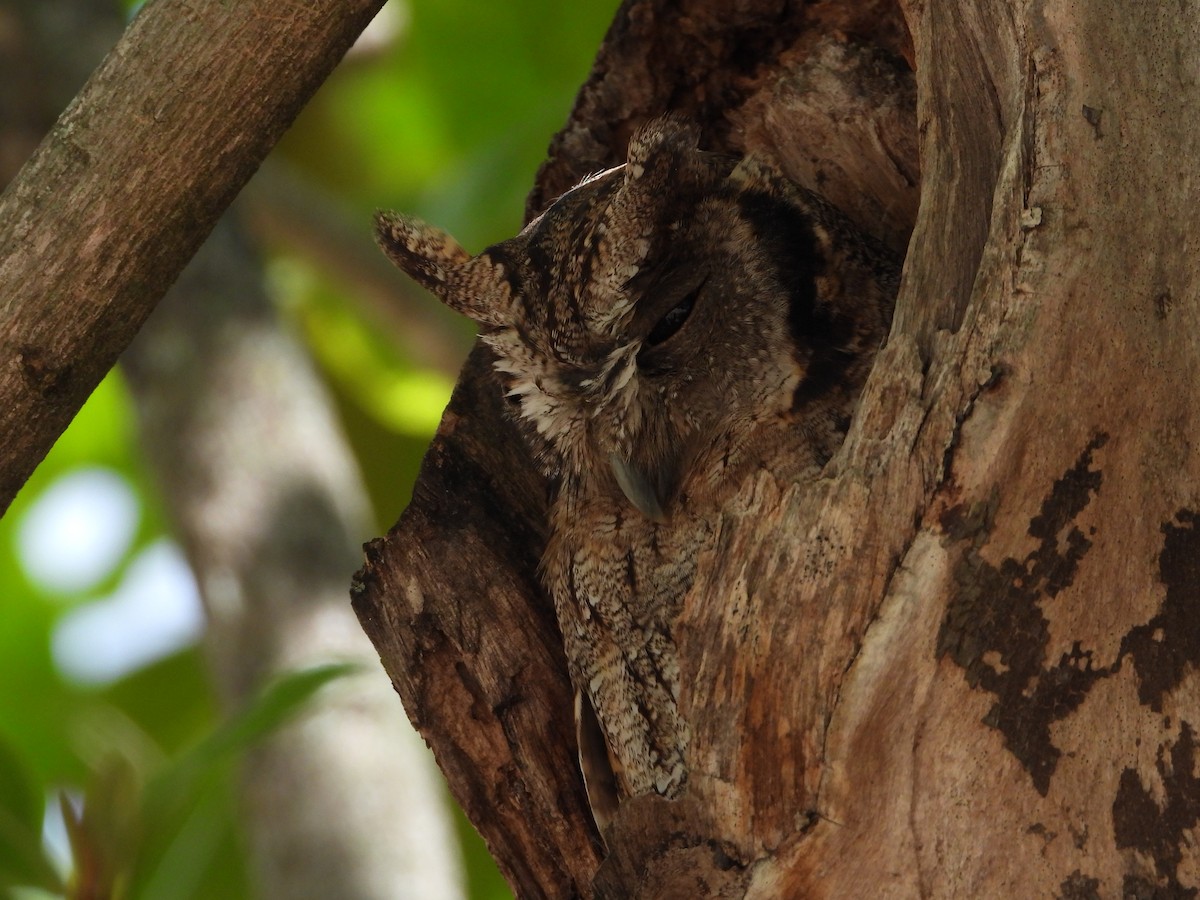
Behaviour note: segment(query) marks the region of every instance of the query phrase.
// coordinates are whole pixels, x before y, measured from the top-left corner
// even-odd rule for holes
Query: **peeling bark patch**
[[[1154,298],[1154,307],[1156,320],[1165,321],[1174,304],[1174,299],[1169,291],[1164,291],[1157,294]]]
[[[1147,622],[1130,630],[1122,642],[1120,658],[1130,655],[1138,680],[1139,701],[1156,712],[1162,712],[1163,697],[1180,684],[1188,668],[1200,665],[1200,528],[1200,513],[1183,509],[1176,513],[1174,520],[1163,524],[1164,545],[1159,557],[1159,577],[1167,592],[1159,612]]]
[[[729,871],[735,869],[744,869],[745,865],[729,853],[721,843],[715,840],[709,840],[708,845],[712,853],[713,863],[716,868],[721,871]]]
[[[1080,870],[1076,869],[1060,885],[1060,894],[1058,895],[1061,900],[1100,900],[1099,888],[1100,884],[1099,879],[1085,876]]]
[[[1122,773],[1112,809],[1115,841],[1118,849],[1131,849],[1153,860],[1160,882],[1156,886],[1139,877],[1144,886],[1155,891],[1151,896],[1197,897],[1197,889],[1183,887],[1178,880],[1178,868],[1183,856],[1184,843],[1192,844],[1188,833],[1200,822],[1200,780],[1195,773],[1195,735],[1189,722],[1181,722],[1179,739],[1169,746],[1169,762],[1165,754],[1168,745],[1159,748],[1156,766],[1162,785],[1161,794],[1165,801],[1163,806],[1144,785],[1135,769],[1126,768]]]
[[[45,348],[29,345],[25,345],[17,352],[23,378],[37,394],[47,401],[53,401],[65,396],[73,375],[73,367],[69,365],[61,366],[54,361],[50,352]]]
[[[1053,598],[1070,585],[1092,541],[1073,523],[1101,487],[1102,472],[1092,469],[1093,454],[1107,442],[1107,434],[1097,434],[1087,445],[1073,467],[1055,482],[1036,516],[1029,521],[1028,533],[1039,545],[1022,560],[1010,557],[993,566],[978,553],[993,531],[992,506],[964,512],[960,506],[948,511],[941,521],[951,541],[968,540],[969,545],[954,567],[955,587],[938,636],[937,658],[948,656],[964,670],[969,686],[993,693],[997,699],[982,721],[1003,733],[1006,747],[1029,773],[1036,789],[1045,797],[1061,752],[1051,743],[1050,726],[1078,708],[1096,681],[1111,674],[1112,669],[1094,667],[1091,654],[1077,642],[1052,665],[1044,665],[1049,636],[1048,621],[1040,608],[1044,598]]]
[[[950,474],[953,455],[959,444],[963,424],[972,413],[979,398],[999,385],[1008,372],[1007,366],[993,365],[988,378],[978,386],[961,412],[956,414],[955,422],[950,439],[943,454],[940,478],[943,482]]]
[[[1135,874],[1126,874],[1123,879],[1121,896],[1123,900],[1176,900],[1180,896],[1158,888],[1153,881]]]

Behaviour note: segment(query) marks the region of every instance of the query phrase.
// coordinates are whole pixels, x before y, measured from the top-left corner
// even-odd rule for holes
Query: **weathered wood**
[[[0,199],[0,512],[4,509],[199,246],[225,208],[380,6],[383,0],[322,0],[282,3],[271,0],[157,0],[144,8]]]
[[[1200,660],[1200,545],[1194,531],[1200,464],[1190,437],[1197,428],[1198,267],[1187,247],[1200,230],[1185,160],[1196,142],[1200,19],[1194,10],[1130,8],[1117,3],[1053,4],[1033,11],[994,2],[916,6],[910,12],[922,90],[922,213],[914,236],[894,347],[911,334],[921,364],[878,366],[863,409],[904,376],[921,389],[905,407],[909,416],[928,409],[912,448],[899,444],[875,463],[881,476],[864,481],[875,499],[903,484],[922,501],[911,513],[918,521],[842,689],[828,730],[821,819],[794,851],[795,892],[848,897],[865,885],[894,896],[1184,896],[1200,882],[1193,844],[1197,803],[1191,752],[1197,709],[1195,666]],[[904,524],[898,517],[864,522],[862,548]],[[926,461],[924,471],[910,471],[909,457]]]
[[[745,0],[734,5],[706,0],[625,0],[617,13],[564,128],[554,138],[526,203],[527,221],[585,176],[624,161],[627,142],[640,123],[671,110],[699,126],[704,147],[738,152],[746,147],[730,114],[810,53],[813,44],[833,35],[863,40],[892,55],[901,54],[907,44],[903,22],[892,0],[809,4],[795,0]]]
[[[524,897],[569,897],[585,891],[600,858],[576,762],[571,696],[561,642],[551,603],[542,591],[535,574],[545,541],[546,491],[506,411],[499,387],[492,375],[490,352],[479,346],[468,361],[419,476],[410,505],[389,537],[367,545],[367,562],[354,589],[356,609],[416,727],[428,740],[460,804],[484,837],[510,883]]]

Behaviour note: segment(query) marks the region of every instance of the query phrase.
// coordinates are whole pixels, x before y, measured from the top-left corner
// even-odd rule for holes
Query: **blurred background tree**
[[[444,225],[474,250],[514,232],[545,145],[563,121],[617,4],[561,4],[546,0],[488,7],[456,0],[391,1],[300,118],[123,362],[99,388],[0,522],[0,890],[26,898],[106,884],[118,896],[243,897],[282,895],[287,858],[304,844],[272,845],[300,813],[288,805],[319,801],[301,769],[272,787],[278,757],[304,742],[368,743],[361,731],[345,732],[349,714],[400,709],[378,664],[347,635],[344,647],[308,606],[288,608],[288,552],[317,543],[310,553],[339,573],[320,602],[350,615],[346,587],[357,560],[347,548],[391,526],[405,502],[471,333],[405,284],[372,249],[371,214],[378,206],[404,209]],[[113,0],[0,0],[0,179],[6,182],[117,35],[126,9]],[[400,837],[417,861],[435,868],[446,896],[501,897],[510,895],[468,824],[454,818],[464,865],[459,873],[455,847],[424,855]],[[259,496],[303,525],[274,559],[272,548],[215,546],[239,533],[222,518],[243,496]],[[300,458],[332,500],[296,506],[271,497]],[[277,569],[262,604],[228,615],[212,598],[255,591],[245,566],[261,573],[263,556]],[[386,887],[348,889],[335,896],[431,896],[429,885],[398,874]],[[425,759],[397,764],[410,779],[435,782],[416,793],[450,804]],[[327,804],[316,804],[315,821],[351,846],[361,841]],[[327,457],[296,423],[327,421],[335,437]],[[449,844],[433,811],[408,832]],[[293,616],[324,632],[315,639],[288,623]],[[331,663],[362,658],[367,664],[350,673]],[[240,386],[265,384],[256,400],[241,396]],[[136,859],[125,872],[100,872],[121,859]],[[381,725],[385,748],[395,742],[391,722]],[[235,376],[278,365],[261,378]],[[221,433],[211,446],[193,437]],[[365,786],[387,792],[385,779]]]

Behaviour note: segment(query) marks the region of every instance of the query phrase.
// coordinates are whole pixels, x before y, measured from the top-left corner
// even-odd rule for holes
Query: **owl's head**
[[[472,257],[445,233],[413,218],[392,214],[378,216],[378,241],[396,264],[452,308],[481,324],[481,338],[493,348],[511,400],[557,456],[552,466],[569,476],[612,479],[646,516],[662,521],[689,467],[766,418],[785,416],[805,392],[837,376],[841,357],[853,356],[857,329],[851,312],[835,301],[842,284],[829,273],[831,231],[822,222],[822,202],[753,159],[741,163],[696,149],[696,133],[669,118],[645,126],[630,142],[627,163],[581,181],[515,237]]]

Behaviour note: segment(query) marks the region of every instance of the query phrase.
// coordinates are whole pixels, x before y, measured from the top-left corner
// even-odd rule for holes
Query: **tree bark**
[[[687,790],[676,803],[649,796],[622,804],[603,853],[591,832],[572,756],[566,677],[552,615],[535,579],[544,505],[480,350],[468,366],[430,453],[412,505],[387,539],[370,546],[355,604],[405,702],[520,896],[636,897],[1191,896],[1200,886],[1194,844],[1200,809],[1195,755],[1200,653],[1200,455],[1195,451],[1200,365],[1195,246],[1200,229],[1191,160],[1200,140],[1200,13],[1190,8],[977,0],[904,4],[918,98],[906,138],[885,125],[907,107],[893,26],[829,27],[852,3],[750,10],[787,39],[740,81],[737,95],[712,91],[712,73],[661,85],[636,72],[622,85],[610,61],[657,58],[673,73],[667,38],[707,22],[706,47],[753,32],[724,5],[693,0],[665,16],[659,3],[625,4],[530,204],[535,209],[578,172],[619,158],[623,116],[685,108],[704,126],[709,147],[772,153],[793,176],[818,186],[895,245],[916,213],[893,330],[878,358],[845,445],[816,483],[789,486],[761,473],[728,508],[677,624],[684,712],[692,727]],[[913,203],[917,170],[904,153],[917,136],[921,203]],[[867,99],[847,122],[837,97]],[[734,51],[703,57],[725,67],[745,57]]]
[[[0,283],[5,286],[0,324],[0,513],[4,509],[213,227],[216,220],[380,6],[383,0],[322,0],[282,3],[277,0],[159,0],[146,6],[0,199]]]

